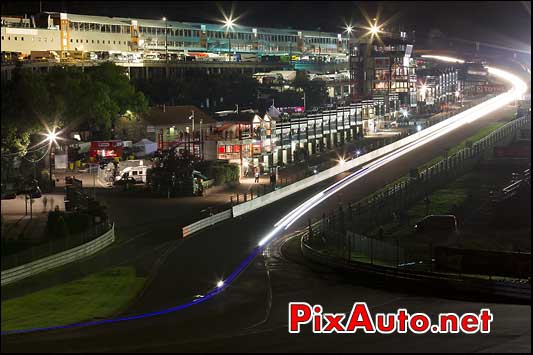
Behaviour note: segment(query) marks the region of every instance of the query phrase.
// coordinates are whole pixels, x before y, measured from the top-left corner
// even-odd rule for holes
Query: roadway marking
[[[278,226],[259,242],[258,246],[254,249],[224,281],[219,287],[218,285],[201,298],[192,300],[167,309],[119,318],[114,318],[71,324],[47,327],[15,330],[1,332],[2,335],[61,329],[67,329],[76,327],[93,326],[146,318],[172,313],[206,301],[214,297],[223,291],[231,284],[248,268],[259,253],[265,251],[265,246],[279,231],[283,227],[287,228],[295,221],[323,200],[331,195],[331,194],[309,207],[305,206],[311,202],[309,200],[305,202],[298,208],[287,215],[274,226]],[[514,88],[506,92],[477,106],[476,114],[469,118],[465,116],[461,121],[459,126],[453,127],[459,120],[459,115],[454,120],[437,131],[430,133],[420,140],[439,132],[438,137],[442,136],[463,125],[474,121],[500,108],[496,97],[503,101],[514,100],[517,93],[521,95],[527,90],[527,85],[517,77],[502,70],[493,68],[489,68],[490,73],[512,83]],[[351,175],[329,187],[317,195],[323,195],[324,192],[336,188],[334,192],[338,191],[352,182],[354,182],[349,180],[354,177]],[[407,151],[413,150],[418,145],[414,144],[414,148],[408,146]],[[362,169],[362,171],[368,170],[369,166]],[[300,210],[302,206],[304,209],[303,214]],[[440,58],[446,61],[444,56]],[[386,160],[380,163],[385,164]],[[387,158],[391,159],[391,154]]]

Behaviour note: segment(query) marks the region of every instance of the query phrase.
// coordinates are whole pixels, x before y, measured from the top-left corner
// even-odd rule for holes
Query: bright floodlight
[[[221,280],[217,282],[217,288],[221,288],[224,284],[224,282],[225,281]]]
[[[49,131],[46,135],[46,139],[51,143],[55,143],[58,137],[58,134],[54,131]]]
[[[162,20],[165,21],[167,20],[166,17],[163,17]]]
[[[370,32],[374,35],[378,34],[380,32],[380,28],[376,24],[372,24],[370,28]]]
[[[401,109],[400,111],[404,118],[407,118],[409,114],[407,110],[405,109]]]
[[[351,34],[353,30],[353,26],[349,25],[347,25],[346,28],[345,27],[347,33],[350,34]]]
[[[339,165],[344,165],[346,161],[345,160],[344,158],[340,158],[339,161]]]
[[[231,18],[225,18],[224,24],[224,28],[225,27],[230,30],[232,29],[235,23],[235,19]]]

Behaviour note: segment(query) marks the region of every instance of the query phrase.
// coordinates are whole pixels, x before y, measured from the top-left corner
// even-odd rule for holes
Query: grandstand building
[[[193,23],[173,21],[96,16],[51,12],[42,12],[28,18],[2,16],[1,29],[1,40],[2,52],[20,53],[24,56],[30,55],[31,51],[56,51],[64,57],[69,51],[106,52],[142,52],[177,53],[198,52],[236,54],[241,53],[250,53],[260,57],[273,56],[276,61],[282,56],[287,60],[300,60],[304,58],[311,60],[332,61],[347,61],[348,37],[340,33],[334,33],[300,30],[251,27],[235,24],[229,29],[222,24]]]

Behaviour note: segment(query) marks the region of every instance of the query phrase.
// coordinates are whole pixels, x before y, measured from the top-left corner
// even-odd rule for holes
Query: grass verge
[[[393,223],[383,226],[384,231],[388,238],[398,239],[402,240],[413,233],[413,225],[428,214],[437,214],[435,215],[449,214],[453,205],[462,206],[468,196],[470,179],[466,176],[458,179],[446,186],[433,192],[430,196],[429,206],[423,201],[419,201],[408,210],[407,214],[412,223],[399,225],[397,223]],[[379,233],[377,229],[370,235]]]
[[[123,307],[139,293],[146,279],[136,276],[134,267],[115,267],[71,282],[56,286],[23,296],[1,302],[1,330],[5,331],[41,327],[55,326],[69,324],[97,318],[107,317],[112,315]]]
[[[455,154],[462,149],[466,147],[468,141],[473,143],[487,136],[499,128],[505,125],[512,119],[513,115],[509,115],[504,117],[504,121],[495,122],[488,125],[483,128],[475,134],[469,137],[463,141],[459,144],[453,147],[449,150],[448,155],[451,156]],[[409,179],[408,175],[401,177],[375,192],[360,200],[362,201],[370,199],[371,197],[380,193],[386,191],[391,188],[395,185],[399,183]],[[419,172],[434,165],[438,163],[442,160],[444,160],[444,155],[440,155],[424,164],[416,168]]]

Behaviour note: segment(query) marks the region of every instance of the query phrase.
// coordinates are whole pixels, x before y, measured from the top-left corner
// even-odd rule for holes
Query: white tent
[[[143,138],[138,142],[133,145],[135,151],[135,155],[139,157],[148,155],[156,151],[157,151],[157,143],[150,141],[149,139]]]

